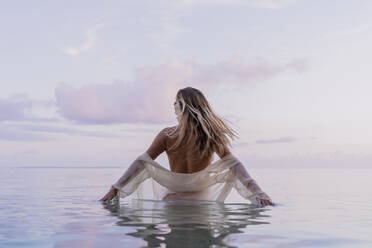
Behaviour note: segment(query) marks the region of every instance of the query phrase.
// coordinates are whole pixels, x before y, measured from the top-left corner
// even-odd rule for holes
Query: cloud
[[[235,148],[239,148],[244,147],[251,145],[251,143],[249,142],[243,142],[245,141],[241,142],[233,143],[233,147]]]
[[[44,141],[51,140],[51,138],[44,135],[40,134],[31,133],[20,130],[16,128],[5,125],[0,125],[0,140],[15,141]]]
[[[47,100],[36,100],[29,97],[25,95],[15,95],[9,98],[1,99],[0,97],[0,122],[5,121],[27,121],[36,122],[45,121],[47,122],[56,121],[56,118],[46,117],[42,117],[38,116],[35,112],[37,108],[44,108],[48,109],[49,108],[54,107],[54,102]]]
[[[255,144],[267,144],[286,143],[298,142],[299,138],[289,137],[279,137],[281,138],[267,139],[260,139],[256,140],[253,142],[244,142],[244,141],[233,144],[233,147],[237,147],[237,148],[249,146]],[[309,137],[305,138],[301,138],[301,140],[312,140],[316,138],[314,137]]]
[[[82,44],[78,45],[69,46],[65,48],[64,49],[64,50],[67,54],[71,56],[75,56],[80,54],[93,48],[97,40],[98,36],[97,34],[99,30],[105,27],[111,25],[107,23],[101,23],[84,31],[84,35],[85,39]]]
[[[302,58],[296,58],[298,59],[294,59],[288,63],[286,65],[287,68],[291,68],[299,73],[305,72],[307,68],[307,60]]]
[[[280,65],[270,63],[260,58],[253,64],[246,64],[238,55],[213,64],[200,64],[193,60],[184,62],[175,61],[163,64],[139,67],[135,71],[135,79],[131,82],[116,81],[110,84],[90,85],[77,88],[62,82],[55,90],[56,103],[59,113],[65,118],[79,123],[96,124],[125,123],[164,123],[174,119],[172,102],[178,89],[187,86],[191,86],[206,90],[215,88],[226,83],[243,85],[272,78],[285,71],[304,72],[307,62],[303,59],[296,59]]]
[[[282,138],[270,139],[264,139],[256,140],[255,143],[258,144],[266,144],[283,143],[289,143],[294,142],[298,140],[297,138],[289,137],[280,137]]]
[[[40,141],[51,140],[55,137],[49,134],[57,134],[78,136],[82,136],[104,138],[112,138],[127,137],[127,135],[112,134],[108,132],[96,131],[89,131],[73,128],[64,127],[55,125],[44,124],[22,123],[10,123],[6,124],[0,124],[0,140],[17,141]]]
[[[11,120],[24,120],[29,118],[31,112],[32,106],[32,100],[27,97],[23,95],[17,95],[6,99],[0,99],[0,121]]]
[[[30,132],[44,133],[63,134],[67,135],[88,136],[95,137],[110,138],[114,138],[121,137],[120,135],[112,134],[106,132],[94,131],[86,131],[78,129],[72,128],[62,127],[54,125],[49,125],[29,124],[11,124],[13,125],[8,125],[9,127],[13,127],[18,129],[19,130]]]
[[[268,79],[288,70],[292,70],[300,73],[304,71],[306,67],[306,59],[295,59],[283,65],[274,64],[270,63],[263,59],[258,58],[255,64],[245,64],[238,55],[237,57],[233,57],[228,60],[208,65],[200,65],[195,63],[188,66],[192,73],[192,77],[188,80],[193,80],[197,82],[211,84],[217,82],[224,82],[228,81],[240,83],[246,83]]]
[[[362,24],[358,26],[356,25],[351,26],[348,28],[332,31],[320,37],[323,39],[330,40],[332,40],[339,39],[344,37],[353,36],[357,35],[364,32],[368,32],[372,30],[372,24],[370,23],[365,23],[367,24]]]
[[[92,48],[95,43],[96,39],[96,30],[89,29],[84,32],[85,40],[81,45],[71,46],[65,48],[65,52],[69,55],[71,56],[75,56],[79,54]]]
[[[172,90],[172,86],[164,82],[160,84],[152,83],[126,83],[121,81],[117,81],[108,85],[95,85],[85,86],[79,89],[70,86],[66,84],[61,84],[56,88],[55,93],[57,106],[62,116],[70,120],[76,121],[80,123],[100,124],[145,122],[158,123],[162,123],[166,120],[170,119],[169,113],[172,109],[167,107],[171,106],[176,89]]]

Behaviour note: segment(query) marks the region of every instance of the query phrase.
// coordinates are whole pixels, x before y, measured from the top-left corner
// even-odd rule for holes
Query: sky
[[[189,86],[202,90],[217,114],[228,120],[230,124],[239,134],[239,139],[233,142],[233,151],[248,168],[372,168],[372,97],[371,72],[372,42],[372,1],[268,0],[240,0],[82,1],[35,1],[1,1],[0,7],[0,167],[39,166],[96,167],[125,166],[145,151],[160,130],[177,123],[174,113],[173,102],[178,89]],[[165,163],[166,158],[164,154],[158,159]]]

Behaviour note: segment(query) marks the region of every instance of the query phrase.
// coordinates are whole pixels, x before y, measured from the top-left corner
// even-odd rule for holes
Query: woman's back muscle
[[[200,155],[195,153],[192,144],[180,146],[179,148],[170,150],[169,149],[177,140],[166,135],[165,148],[169,162],[171,171],[179,173],[193,173],[202,170],[208,166],[211,162],[214,156],[210,156],[209,158],[201,158]],[[166,128],[165,131],[170,131],[176,128],[176,126],[168,128]]]

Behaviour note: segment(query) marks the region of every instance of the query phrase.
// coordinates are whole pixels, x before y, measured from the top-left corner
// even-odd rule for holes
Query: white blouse
[[[261,205],[259,199],[266,199],[271,200],[267,194],[263,192],[256,182],[248,173],[242,164],[234,155],[230,154],[210,164],[204,169],[194,173],[180,173],[172,172],[155,161],[145,152],[136,159],[122,176],[112,186],[118,189],[118,197],[123,198],[127,197],[136,191],[139,199],[143,198],[143,189],[142,185],[146,179],[153,178],[152,196],[153,200],[203,200],[223,202],[229,194],[232,188],[235,188],[240,195],[250,201],[254,204]]]

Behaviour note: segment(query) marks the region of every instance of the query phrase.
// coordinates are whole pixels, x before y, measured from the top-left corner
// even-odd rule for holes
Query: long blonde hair
[[[178,117],[179,124],[175,130],[167,135],[176,139],[175,143],[168,149],[173,150],[190,143],[195,150],[202,158],[209,157],[215,152],[222,154],[224,153],[227,146],[231,146],[231,141],[238,137],[235,131],[227,125],[223,119],[215,114],[207,100],[200,90],[190,87],[186,87],[178,91],[176,97],[176,113]]]

